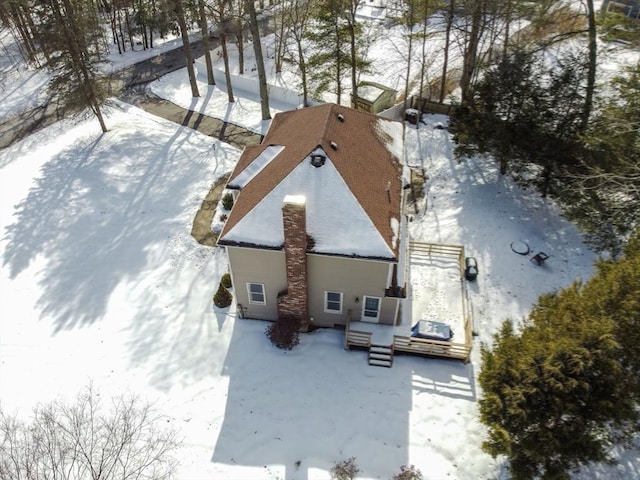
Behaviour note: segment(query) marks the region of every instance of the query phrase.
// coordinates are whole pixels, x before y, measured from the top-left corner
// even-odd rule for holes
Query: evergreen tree
[[[480,401],[481,420],[489,427],[489,437],[482,447],[493,456],[504,455],[509,459],[513,479],[530,479],[538,477],[552,479],[566,479],[570,470],[584,464],[609,460],[609,446],[637,432],[640,425],[639,341],[640,337],[640,231],[637,231],[627,247],[625,259],[617,262],[600,263],[596,276],[584,285],[577,283],[562,291],[541,297],[521,331],[516,333],[511,322],[507,321],[495,338],[492,350],[484,349],[482,353],[482,370],[478,379],[485,394]]]
[[[336,103],[341,104],[344,79],[349,67],[348,32],[347,28],[341,17],[341,0],[320,0],[316,6],[314,13],[315,24],[306,35],[314,47],[308,61],[310,83],[313,87],[314,96],[321,98],[322,93],[329,91],[335,92],[337,98]]]
[[[518,163],[535,164],[541,167],[535,181],[543,195],[547,195],[552,189],[556,174],[576,164],[578,156],[581,152],[578,134],[580,129],[583,103],[580,80],[583,76],[583,64],[573,55],[567,54],[552,68],[546,67],[537,55],[527,52],[517,51],[501,59],[497,65],[488,70],[482,80],[472,86],[471,100],[453,110],[450,128],[458,145],[457,154],[490,153],[500,162],[501,173],[506,173],[509,164],[517,168]]]
[[[222,282],[220,282],[218,289],[213,297],[213,301],[216,307],[221,308],[225,308],[231,305],[232,301],[232,296],[228,289],[224,286]]]
[[[229,273],[225,273],[221,278],[221,282],[220,282],[226,289],[232,288],[232,283],[231,276]]]
[[[307,37],[313,45],[313,53],[309,58],[307,64],[309,71],[309,81],[313,88],[314,94],[319,97],[326,91],[334,91],[337,98],[336,103],[341,104],[343,92],[345,77],[351,76],[352,97],[357,94],[357,80],[360,73],[367,71],[370,64],[365,55],[366,45],[366,39],[362,25],[356,21],[355,10],[359,6],[359,1],[353,0],[319,0],[313,13],[315,22],[309,31]]]
[[[617,261],[602,261],[597,264],[597,274],[585,285],[583,296],[589,299],[589,306],[598,318],[602,318],[613,324],[615,337],[620,345],[619,355],[620,363],[627,378],[625,382],[629,393],[634,395],[637,402],[640,402],[640,227],[637,227],[624,248],[624,256]]]
[[[97,17],[95,5],[88,0],[43,0],[39,11],[39,29],[41,42],[40,47],[46,54],[47,60],[46,65],[52,74],[50,89],[61,97],[66,107],[77,110],[89,107],[97,117],[103,132],[108,131],[101,112],[101,107],[106,97],[106,90],[96,67],[101,60],[103,32]]]
[[[619,254],[624,240],[635,227],[640,224],[640,134],[640,64],[636,64],[611,82],[613,89],[599,106],[584,137],[585,149],[583,160],[584,169],[571,177],[570,188],[563,190],[563,199],[568,206],[567,213],[587,232],[589,241],[598,251],[606,250],[615,256]]]

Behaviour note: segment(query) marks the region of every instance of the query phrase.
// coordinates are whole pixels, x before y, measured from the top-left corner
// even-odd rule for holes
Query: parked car
[[[465,266],[464,275],[466,279],[470,281],[474,281],[477,277],[478,273],[478,268],[476,259],[473,257],[465,257]]]

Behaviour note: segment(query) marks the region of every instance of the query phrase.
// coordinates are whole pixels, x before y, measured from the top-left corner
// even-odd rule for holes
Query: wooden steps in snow
[[[369,365],[391,368],[393,364],[393,350],[392,346],[378,345],[371,345],[369,349],[368,361]]]

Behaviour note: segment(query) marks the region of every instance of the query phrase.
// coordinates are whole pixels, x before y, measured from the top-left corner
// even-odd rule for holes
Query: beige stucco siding
[[[307,256],[308,262],[309,284],[309,313],[315,324],[322,326],[329,326],[346,323],[347,311],[351,310],[352,320],[360,320],[364,295],[380,297],[382,301],[379,323],[393,324],[395,320],[396,307],[398,300],[394,298],[385,298],[389,268],[389,262],[360,260],[311,254]],[[325,312],[325,291],[336,292],[341,292],[343,296],[342,312],[338,314]],[[355,302],[356,296],[360,302]]]
[[[286,288],[286,277],[284,252],[280,251],[263,250],[235,247],[227,247],[227,252],[231,269],[235,302],[241,304],[244,308],[244,317],[249,318],[271,320],[277,320],[277,294]],[[264,284],[266,300],[266,305],[249,304],[247,282]]]

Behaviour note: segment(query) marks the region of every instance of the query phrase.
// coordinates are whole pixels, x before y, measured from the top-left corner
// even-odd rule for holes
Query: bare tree
[[[475,0],[465,2],[465,15],[467,18],[467,23],[463,54],[463,63],[460,84],[462,95],[462,103],[467,103],[470,101],[471,87],[472,80],[478,66],[479,52],[479,47],[482,35],[484,31],[483,24],[485,20],[485,14],[486,0]]]
[[[198,9],[200,26],[205,56],[208,84],[211,85],[215,85],[215,81],[213,73],[213,69],[210,50],[208,26],[207,18],[205,8],[205,0],[198,0]]]
[[[198,97],[200,96],[196,80],[195,71],[193,67],[194,60],[191,50],[183,4],[183,0],[172,0],[175,17],[178,23],[182,39],[183,49],[185,56],[187,70],[191,87],[192,97]]]
[[[34,411],[32,421],[28,424],[0,411],[0,480],[32,480],[49,479],[72,480],[104,480],[121,479],[162,480],[170,478],[175,468],[176,462],[172,455],[178,444],[175,431],[164,428],[166,420],[159,415],[150,404],[141,402],[139,398],[131,395],[114,398],[109,408],[105,409],[101,402],[99,393],[90,385],[78,394],[74,404],[68,404],[60,400],[37,406]]]
[[[218,0],[212,10],[214,18],[220,25],[217,33],[219,34],[224,66],[226,87],[228,96],[228,102],[232,103],[235,101],[232,87],[230,67],[227,43],[229,35],[234,33],[238,28],[242,29],[239,21],[230,16],[229,11],[231,7],[226,0]]]
[[[272,21],[274,26],[275,34],[274,54],[275,72],[280,73],[282,72],[283,60],[289,32],[289,28],[296,27],[292,22],[291,16],[292,14],[290,10],[297,9],[297,0],[293,0],[290,6],[285,7],[284,5],[274,11]],[[306,0],[303,1],[307,4],[311,3]]]
[[[303,43],[307,29],[309,25],[309,20],[311,12],[311,2],[308,0],[292,0],[290,6],[287,10],[288,22],[291,26],[290,31],[295,42],[297,51],[296,62],[300,70],[303,94],[303,104],[306,108],[308,104],[307,57]]]
[[[245,3],[243,0],[237,0],[231,3],[232,10],[236,13],[233,14],[234,20],[234,36],[236,37],[236,41],[238,52],[238,72],[240,75],[244,74],[245,69],[244,64],[244,33]]]
[[[262,120],[266,120],[271,119],[271,116],[269,106],[269,98],[263,54],[261,48],[259,26],[257,20],[257,15],[253,0],[246,0],[246,8],[249,15],[249,27],[252,38],[258,73],[259,90],[261,100]]]
[[[443,103],[446,92],[450,46],[451,30],[453,25],[455,14],[455,0],[450,0],[448,7],[445,13],[445,39],[443,64],[442,68],[440,90],[439,103]]]
[[[9,27],[12,34],[17,41],[22,54],[25,59],[37,66],[41,65],[38,59],[38,50],[37,46],[38,42],[37,36],[38,32],[35,26],[33,9],[29,8],[29,2],[25,0],[17,0],[13,1],[6,1],[0,2],[0,22]]]
[[[355,109],[357,96],[357,75],[359,64],[359,58],[357,49],[359,30],[356,15],[357,10],[361,4],[361,0],[344,0],[345,5],[344,16],[347,23],[347,28],[349,33],[351,78],[352,89],[351,98],[351,106]]]

